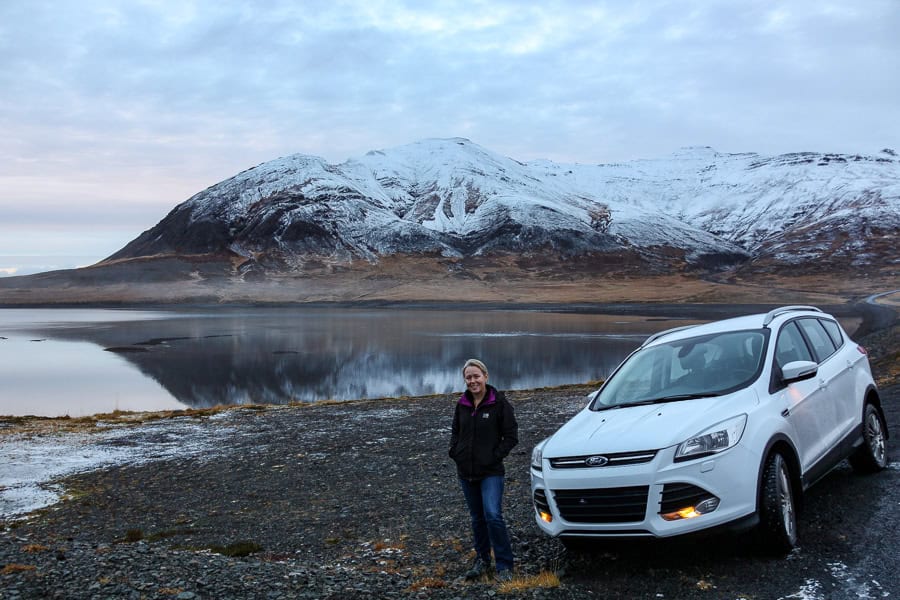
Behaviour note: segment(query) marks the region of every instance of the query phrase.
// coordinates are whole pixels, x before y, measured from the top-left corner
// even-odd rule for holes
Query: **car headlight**
[[[549,438],[546,438],[534,446],[532,453],[531,460],[531,467],[538,471],[542,471],[542,451],[544,446]]]
[[[675,461],[690,460],[706,456],[720,452],[732,447],[740,441],[747,422],[747,415],[743,414],[722,422],[698,434],[679,444],[675,454]]]

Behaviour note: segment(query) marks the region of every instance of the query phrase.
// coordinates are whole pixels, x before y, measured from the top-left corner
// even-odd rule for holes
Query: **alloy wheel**
[[[795,517],[795,510],[790,480],[785,464],[782,462],[779,466],[778,474],[779,488],[779,500],[785,533],[790,540],[795,539],[795,530],[796,526]]]
[[[880,419],[875,411],[871,411],[867,416],[865,427],[865,438],[870,448],[873,459],[881,466],[885,465],[886,449],[884,432]]]

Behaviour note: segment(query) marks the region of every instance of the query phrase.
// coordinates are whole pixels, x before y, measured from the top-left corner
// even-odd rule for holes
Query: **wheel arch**
[[[882,405],[879,393],[875,386],[870,384],[867,388],[865,392],[861,418],[864,418],[865,412],[865,405],[871,403],[878,410],[884,429],[885,438],[890,440],[890,434],[887,422]]]
[[[803,501],[803,488],[799,455],[791,440],[786,435],[780,434],[775,436],[770,440],[761,456],[757,471],[756,511],[758,515],[761,511],[764,486],[763,478],[766,462],[773,453],[780,453],[789,466],[792,492],[798,509],[802,507]]]

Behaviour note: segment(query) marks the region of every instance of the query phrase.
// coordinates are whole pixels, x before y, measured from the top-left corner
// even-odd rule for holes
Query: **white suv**
[[[534,448],[531,464],[532,495],[538,527],[570,547],[591,538],[675,536],[725,526],[740,529],[756,525],[767,548],[783,553],[796,545],[796,510],[801,493],[846,457],[858,472],[876,472],[887,466],[887,428],[864,348],[851,341],[835,319],[813,307],[787,306],[762,314],[673,329],[651,336],[619,366],[599,390],[588,396],[589,405]]]

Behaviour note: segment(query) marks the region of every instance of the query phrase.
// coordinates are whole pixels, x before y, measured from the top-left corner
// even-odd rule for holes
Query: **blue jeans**
[[[471,481],[460,478],[460,482],[472,520],[474,548],[478,556],[490,565],[491,551],[492,547],[497,570],[513,569],[513,553],[502,511],[502,500],[504,484],[504,476],[491,476],[478,481]]]

